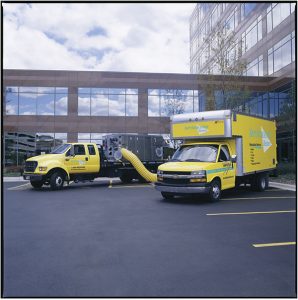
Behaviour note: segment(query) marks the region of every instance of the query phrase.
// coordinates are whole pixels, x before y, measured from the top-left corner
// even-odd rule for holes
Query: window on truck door
[[[222,145],[221,148],[218,160],[220,162],[230,161],[230,156],[228,147],[226,145]]]
[[[85,155],[85,149],[84,145],[74,145],[74,154],[77,155]]]
[[[87,146],[88,148],[89,155],[96,155],[95,149],[93,145],[89,145]]]

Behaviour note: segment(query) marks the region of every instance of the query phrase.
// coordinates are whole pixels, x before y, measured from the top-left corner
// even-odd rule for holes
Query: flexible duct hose
[[[126,159],[131,162],[133,166],[142,177],[147,181],[152,182],[156,182],[157,180],[157,174],[152,173],[145,168],[145,167],[136,155],[130,151],[124,148],[121,148],[121,153],[125,159]]]

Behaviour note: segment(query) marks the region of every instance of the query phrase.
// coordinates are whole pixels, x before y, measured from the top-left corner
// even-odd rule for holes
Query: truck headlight
[[[192,183],[199,182],[206,182],[206,171],[204,170],[198,170],[200,171],[195,171],[191,172],[191,177],[190,182],[194,182]]]
[[[42,172],[47,170],[47,167],[40,166],[39,168],[39,172],[40,170]]]

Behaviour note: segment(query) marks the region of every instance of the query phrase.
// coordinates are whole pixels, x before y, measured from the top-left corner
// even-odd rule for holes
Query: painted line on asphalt
[[[112,179],[109,180],[109,184],[108,188],[112,188],[112,183],[113,183]]]
[[[127,188],[140,188],[149,187],[153,187],[152,185],[148,184],[146,185],[124,185],[109,187],[110,188],[116,189]]]
[[[31,183],[28,183],[24,184],[17,186],[9,188],[7,189],[10,190],[16,190],[24,188],[25,186],[29,186],[30,184]]]
[[[235,212],[219,213],[215,213],[205,214],[208,216],[217,216],[234,215],[245,215],[262,214],[270,214],[287,213],[294,213],[297,211],[295,210],[286,210],[284,211],[270,211],[252,212]]]
[[[274,243],[258,244],[253,244],[253,247],[259,248],[264,247],[269,247],[284,246],[296,245],[296,242],[280,242],[278,243]]]
[[[231,198],[221,199],[224,201],[230,201],[245,200],[249,200],[266,199],[296,199],[296,197],[294,196],[277,196],[271,197],[265,196],[267,197],[251,197],[243,198],[245,197],[237,198]]]

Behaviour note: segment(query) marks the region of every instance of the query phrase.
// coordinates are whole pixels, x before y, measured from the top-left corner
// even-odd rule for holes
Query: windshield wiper
[[[184,161],[187,162],[192,162],[190,161],[198,162],[202,162],[202,160],[196,159],[188,159]]]

